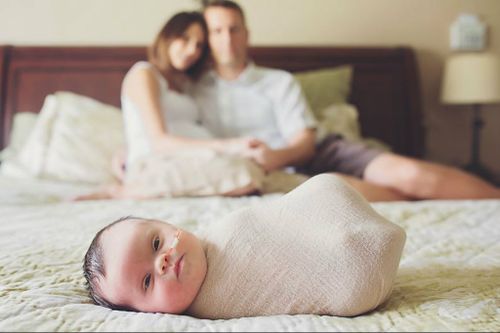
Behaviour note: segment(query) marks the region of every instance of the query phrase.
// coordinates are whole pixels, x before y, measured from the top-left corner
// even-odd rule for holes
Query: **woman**
[[[105,188],[103,191],[78,197],[77,199],[96,199],[132,197],[139,198],[162,195],[158,193],[152,194],[137,190],[151,185],[144,184],[145,180],[155,178],[157,173],[161,173],[163,154],[181,153],[191,149],[207,149],[228,155],[227,160],[218,164],[239,168],[250,168],[252,172],[260,173],[252,163],[241,158],[228,157],[233,153],[256,144],[257,140],[250,138],[218,139],[213,138],[209,131],[198,124],[198,110],[194,101],[185,92],[193,82],[199,78],[206,66],[209,55],[207,26],[201,13],[195,12],[180,12],[172,17],[162,28],[148,51],[148,61],[140,61],[133,65],[124,78],[122,85],[121,98],[127,147],[123,157],[115,157],[113,162],[115,171],[122,184]],[[242,195],[255,191],[257,184],[248,181],[246,185],[237,186],[219,194],[232,195]],[[157,169],[144,175],[145,170]],[[156,157],[152,163],[151,157]],[[126,160],[124,164],[119,160]]]
[[[240,144],[245,145],[251,139],[232,139],[224,140],[214,139],[206,129],[198,125],[198,110],[194,101],[184,93],[192,82],[199,78],[205,68],[209,54],[206,24],[201,13],[195,12],[182,12],[173,16],[160,31],[149,51],[148,62],[137,62],[129,71],[125,77],[122,87],[122,103],[127,141],[127,163],[131,163],[140,156],[153,152],[160,152],[189,147],[202,147],[211,148],[221,152],[232,152]]]

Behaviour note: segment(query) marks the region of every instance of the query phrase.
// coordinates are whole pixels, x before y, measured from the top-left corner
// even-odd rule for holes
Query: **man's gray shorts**
[[[341,135],[335,134],[331,134],[321,141],[316,148],[316,154],[308,164],[300,168],[296,171],[310,175],[314,175],[329,172],[337,172],[363,178],[364,170],[370,162],[384,151],[379,149],[369,147],[364,144],[356,142],[352,142],[344,139]]]

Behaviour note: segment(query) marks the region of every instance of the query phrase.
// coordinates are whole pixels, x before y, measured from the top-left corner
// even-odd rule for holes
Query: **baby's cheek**
[[[181,286],[175,281],[163,281],[162,285],[157,289],[158,292],[155,296],[155,302],[157,306],[161,308],[161,312],[168,313],[181,313],[186,309],[189,304],[185,304],[187,301],[185,297]]]

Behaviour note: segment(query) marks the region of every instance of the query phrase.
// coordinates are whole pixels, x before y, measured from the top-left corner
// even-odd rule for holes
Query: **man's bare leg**
[[[355,177],[342,174],[334,173],[340,177],[348,183],[358,191],[363,196],[370,202],[389,201],[395,201],[410,200],[412,199],[390,188],[386,187],[380,186],[376,184],[365,181]]]
[[[369,163],[365,170],[363,179],[370,183],[389,188],[409,197],[417,199],[473,199],[500,198],[500,189],[476,176],[456,168],[430,162],[419,160],[390,153],[384,153],[377,157]]]

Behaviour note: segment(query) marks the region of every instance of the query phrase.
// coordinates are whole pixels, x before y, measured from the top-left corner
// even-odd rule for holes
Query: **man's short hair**
[[[218,7],[220,7],[233,10],[238,12],[243,20],[244,23],[245,21],[245,16],[242,7],[237,3],[233,1],[229,0],[214,0],[212,1],[208,1],[204,6],[204,11],[209,8]]]

